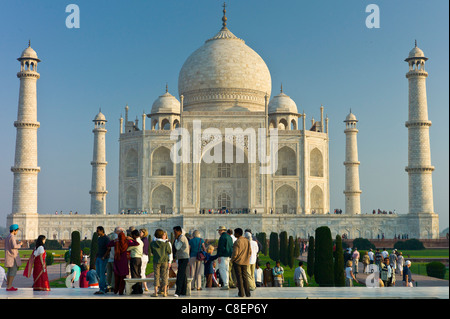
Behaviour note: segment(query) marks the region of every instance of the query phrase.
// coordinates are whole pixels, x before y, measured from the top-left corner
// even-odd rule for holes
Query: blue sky
[[[408,69],[405,59],[416,41],[429,59],[426,66],[429,76],[427,83],[429,118],[433,124],[430,129],[432,164],[437,168],[433,174],[434,208],[440,216],[440,229],[448,228],[449,220],[449,72],[449,4],[447,0],[437,0],[426,2],[413,0],[279,1],[229,0],[227,4],[228,27],[237,36],[241,38],[265,60],[272,75],[273,93],[277,93],[282,81],[284,90],[297,104],[300,112],[304,110],[308,121],[313,117],[319,119],[321,103],[330,120],[330,166],[331,208],[344,208],[344,162],[345,138],[343,121],[351,108],[359,121],[358,145],[359,149],[362,211],[366,213],[378,208],[406,213],[408,208],[407,179],[407,130],[404,125],[408,115],[408,84],[405,75]],[[0,225],[6,224],[6,215],[11,212],[13,174],[10,169],[14,162],[15,130],[13,123],[16,119],[19,84],[16,74],[19,68],[18,58],[30,40],[40,59],[38,89],[38,120],[41,124],[38,134],[39,167],[39,213],[52,213],[56,210],[89,213],[92,151],[93,146],[92,121],[100,107],[107,118],[107,183],[108,187],[107,212],[116,213],[118,208],[118,154],[119,118],[128,102],[132,119],[150,110],[153,101],[164,92],[166,81],[172,94],[178,97],[177,84],[179,71],[187,57],[221,28],[222,2],[214,0],[178,1],[94,1],[6,0],[0,2],[0,148]],[[76,3],[80,9],[80,29],[66,29],[66,5]],[[380,29],[366,28],[366,6],[373,3],[380,7]]]

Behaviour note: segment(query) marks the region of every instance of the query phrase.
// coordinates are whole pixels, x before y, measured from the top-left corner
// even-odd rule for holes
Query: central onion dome
[[[262,58],[241,39],[238,38],[226,28],[226,16],[223,17],[224,24],[222,29],[212,38],[206,41],[202,46],[189,56],[180,70],[178,82],[178,88],[179,94],[184,96],[183,109],[189,111],[215,111],[236,110],[265,111],[265,95],[271,93],[271,78],[269,70]]]

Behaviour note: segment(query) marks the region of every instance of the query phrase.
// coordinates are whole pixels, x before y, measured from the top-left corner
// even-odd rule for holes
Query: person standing
[[[345,282],[345,286],[348,287],[353,287],[353,280],[357,281],[353,273],[352,265],[352,261],[350,259],[347,263],[347,267],[345,269],[346,277]]]
[[[307,278],[306,273],[302,266],[303,266],[303,262],[301,260],[298,265],[300,266],[296,268],[294,274],[294,280],[297,287],[304,287],[304,284],[308,285],[308,281]]]
[[[259,250],[258,244],[254,239],[253,241],[251,232],[245,232],[245,238],[249,239],[251,250],[251,255],[249,263],[249,267],[248,271],[249,279],[248,277],[249,282],[249,286],[251,291],[255,290],[256,288],[255,275],[255,271],[257,259],[257,254]]]
[[[16,236],[19,230],[19,226],[16,224],[10,225],[10,233],[7,237],[5,241],[5,266],[8,270],[7,275],[7,282],[6,291],[17,291],[17,288],[13,287],[13,281],[18,269],[21,265],[21,259],[19,254],[19,250],[23,243],[16,240]]]
[[[403,280],[404,286],[409,287],[413,287],[413,283],[414,281],[412,278],[412,273],[410,269],[411,265],[411,261],[407,260],[403,268]]]
[[[171,246],[164,238],[164,231],[161,229],[157,229],[154,235],[156,240],[152,241],[150,245],[153,258],[154,282],[154,294],[152,294],[152,297],[158,297],[158,289],[160,286],[160,281],[162,286],[161,291],[164,297],[167,297],[168,277],[168,268],[169,256],[172,252]]]
[[[111,248],[114,247],[114,284],[115,282],[114,290],[114,294],[124,295],[125,283],[124,279],[129,273],[128,260],[127,255],[127,251],[128,247],[140,245],[136,241],[128,240],[127,239],[124,232],[122,231],[118,233],[118,238],[108,244],[108,249],[107,253],[109,254]]]
[[[358,251],[356,246],[354,249],[354,251],[352,257],[354,265],[354,273],[355,275],[358,274],[359,262],[360,257],[360,253]]]
[[[139,230],[140,234],[141,241],[143,242],[143,253],[141,259],[141,278],[146,278],[146,270],[149,258],[148,254],[149,250],[148,231],[144,228]],[[143,281],[142,286],[144,291],[148,291],[147,283]]]
[[[403,272],[405,259],[404,258],[401,251],[400,253],[399,251],[397,258],[398,258],[397,261],[397,267],[399,271],[399,273],[402,277],[403,276]]]
[[[141,278],[141,271],[143,248],[143,243],[141,239],[139,230],[135,229],[131,231],[131,235],[128,239],[138,243],[138,245],[129,247],[127,250],[130,251],[130,266],[131,278]],[[132,286],[132,290],[131,294],[143,294],[142,283],[138,282]]]
[[[97,274],[99,277],[99,290],[93,294],[105,294],[107,289],[106,278],[106,268],[108,261],[109,257],[106,253],[108,249],[107,247],[110,241],[108,237],[105,233],[104,226],[98,226],[96,230],[98,237],[98,249],[95,262],[95,267]]]
[[[370,264],[374,264],[374,256],[373,249],[371,248],[368,253],[369,257]]]
[[[213,286],[213,278],[215,273],[213,263],[218,257],[217,254],[214,257],[212,254],[214,251],[214,246],[210,245],[208,245],[205,256],[206,256],[205,262],[204,265],[204,274],[206,278],[206,287],[208,288],[212,288]]]
[[[263,271],[263,280],[264,287],[273,287],[273,270],[271,267],[270,262],[268,262],[266,263],[266,267]]]
[[[263,287],[263,270],[260,268],[259,263],[260,262],[256,262],[255,275],[255,281],[256,287]]]
[[[218,243],[217,251],[218,261],[218,268],[220,277],[223,283],[221,289],[225,290],[229,290],[229,269],[230,259],[232,255],[233,249],[233,243],[232,239],[228,233],[226,227],[220,226],[217,230],[220,236]]]
[[[391,267],[394,269],[394,273],[395,272],[397,268],[397,264],[398,258],[396,252],[395,248],[389,256],[389,259]]]
[[[189,261],[189,244],[187,239],[185,235],[183,234],[181,226],[174,226],[173,229],[175,237],[174,246],[176,250],[176,254],[175,255],[178,263],[178,267],[176,283],[176,290],[174,296],[177,297],[181,295],[186,295],[187,285],[187,276],[186,274]]]
[[[281,268],[280,261],[278,261],[277,260],[276,265],[273,269],[274,285],[274,287],[282,287],[284,280],[284,270],[282,266]]]
[[[236,275],[238,291],[238,296],[242,297],[246,296],[249,297],[251,296],[249,283],[248,278],[248,267],[250,260],[251,254],[251,250],[250,241],[243,236],[243,231],[241,228],[237,228],[233,231],[237,239],[233,246],[231,258]]]
[[[44,248],[44,245],[46,241],[46,237],[44,235],[40,235],[36,241],[36,245],[24,270],[23,275],[28,278],[31,276],[31,272],[33,272],[33,291],[50,291],[50,288],[48,276],[46,264],[46,252]]]
[[[193,238],[189,241],[190,249],[190,257],[189,261],[190,273],[190,277],[193,278],[193,289],[201,290],[202,273],[204,272],[203,267],[203,260],[199,260],[197,257],[198,253],[205,251],[205,241],[201,238],[200,233],[197,229],[193,233]]]
[[[381,273],[380,275],[383,282],[384,287],[390,287],[395,285],[395,271],[391,264],[390,265],[390,261],[389,257],[388,257],[384,259],[384,263],[381,264]]]
[[[366,251],[362,259],[363,267],[363,273],[366,274],[369,272],[367,270],[370,263],[370,258],[368,252]]]

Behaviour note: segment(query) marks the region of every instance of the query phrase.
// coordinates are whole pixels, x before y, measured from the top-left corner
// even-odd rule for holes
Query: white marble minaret
[[[92,168],[92,181],[90,195],[91,193],[91,207],[90,214],[97,215],[106,215],[106,194],[108,193],[106,190],[106,164],[107,166],[105,150],[105,136],[107,131],[105,127],[106,122],[107,122],[105,117],[100,111],[96,116],[94,120],[94,127],[93,131],[94,135],[93,161],[91,162]]]
[[[429,75],[425,70],[425,63],[428,59],[425,56],[422,50],[418,48],[417,41],[415,46],[410,52],[408,58],[404,60],[409,64],[409,70],[406,75],[409,83],[409,112],[408,121],[404,124],[408,129],[408,165],[406,169],[409,179],[409,213],[414,214],[425,213],[430,214],[434,213],[432,182],[432,173],[434,168],[431,164],[429,129],[432,123],[428,119],[427,99],[426,88],[426,79]]]
[[[354,114],[350,110],[350,114],[345,119],[346,127],[345,131],[346,137],[346,156],[344,164],[346,172],[345,175],[345,188],[344,192],[345,196],[345,213],[351,215],[361,214],[360,197],[361,194],[359,178],[359,167],[360,163],[358,159],[357,136],[358,130],[356,127],[357,120]]]
[[[20,85],[17,120],[13,123],[17,130],[16,135],[15,158],[14,165],[11,169],[14,174],[12,211],[12,215],[37,215],[37,179],[40,169],[37,162],[37,129],[41,126],[37,119],[37,94],[36,85],[40,75],[37,71],[37,65],[40,61],[37,56],[36,52],[29,45],[17,60],[20,62],[20,71],[16,74],[20,81]]]

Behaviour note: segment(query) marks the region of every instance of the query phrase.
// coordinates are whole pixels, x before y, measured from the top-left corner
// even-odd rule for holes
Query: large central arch
[[[241,149],[237,149],[235,145],[228,144],[225,148],[226,142],[221,142],[222,150],[222,160],[220,164],[215,162],[209,163],[205,162],[205,155],[214,156],[214,151],[221,147],[217,145],[212,147],[203,153],[200,168],[200,179],[199,202],[200,210],[204,210],[207,212],[210,208],[215,210],[226,208],[235,212],[240,211],[244,211],[250,208],[249,199],[249,185],[250,167],[247,156]],[[233,152],[233,159],[231,163],[226,163],[225,156],[231,155],[225,153],[232,148]],[[237,152],[244,155],[243,160],[236,159]]]

